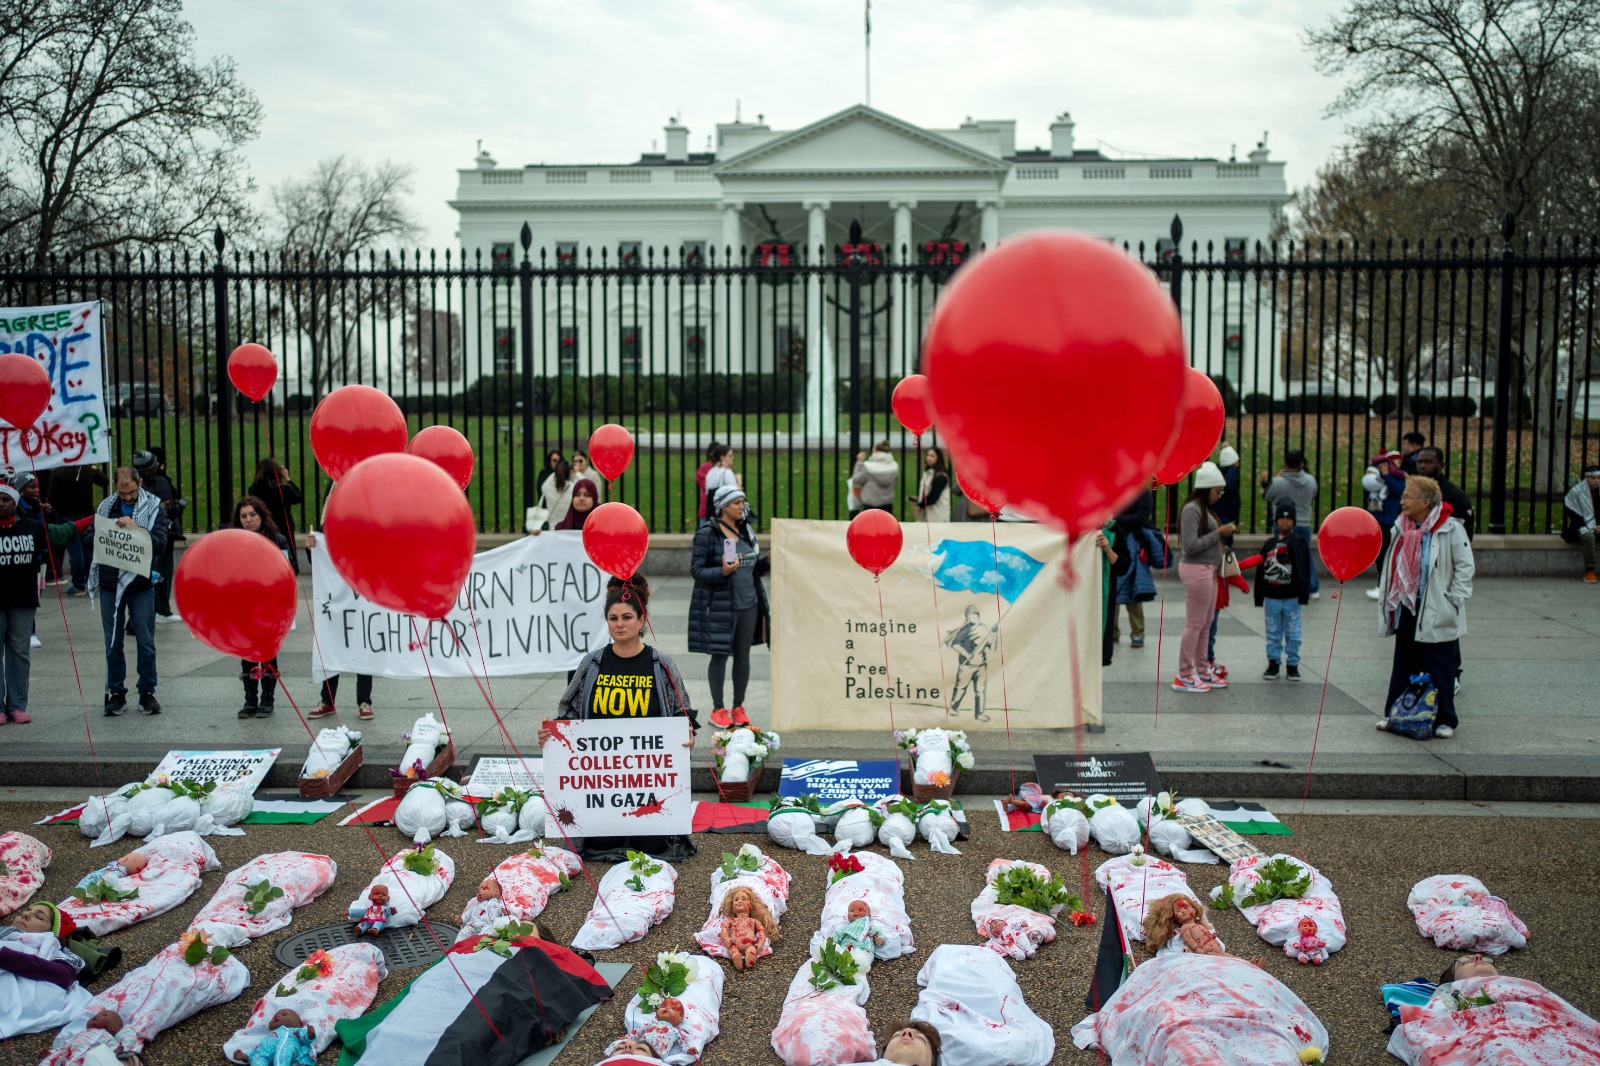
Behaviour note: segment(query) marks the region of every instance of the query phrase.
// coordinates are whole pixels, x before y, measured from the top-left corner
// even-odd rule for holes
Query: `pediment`
[[[1010,169],[1005,162],[959,142],[860,104],[810,125],[777,137],[715,165],[714,170],[724,177],[838,173],[942,173],[999,174]]]

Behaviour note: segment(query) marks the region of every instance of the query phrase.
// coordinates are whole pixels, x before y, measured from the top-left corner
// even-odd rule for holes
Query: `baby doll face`
[[[93,1015],[85,1028],[102,1030],[113,1035],[120,1031],[123,1027],[123,1021],[117,1012],[109,1010],[100,1010]]]
[[[300,1028],[304,1024],[297,1012],[291,1009],[283,1008],[274,1013],[269,1024],[269,1030],[275,1030],[281,1028]]]
[[[1298,924],[1298,931],[1303,936],[1311,936],[1315,934],[1318,928],[1316,921],[1310,917],[1303,917]]]
[[[502,894],[501,887],[496,879],[492,876],[486,878],[481,882],[476,895],[477,901],[485,901],[500,898]]]
[[[870,917],[871,913],[869,906],[864,900],[851,901],[847,909],[847,920],[851,922]]]
[[[1173,915],[1178,922],[1185,923],[1195,920],[1196,914],[1194,906],[1186,899],[1178,899],[1173,906]]]
[[[387,887],[380,884],[372,888],[369,893],[369,899],[372,904],[380,906],[385,906],[389,904],[389,891]]]
[[[36,904],[25,908],[15,914],[12,920],[13,927],[23,932],[46,933],[50,932],[52,928],[52,919],[49,909],[41,905]]]
[[[681,1024],[684,1016],[683,1005],[676,997],[666,997],[657,1007],[654,1013],[656,1019],[667,1024],[676,1026]]]
[[[731,901],[732,913],[737,917],[748,917],[751,912],[751,903],[750,894],[744,890],[734,893]]]
[[[128,875],[136,876],[144,871],[147,866],[147,858],[141,853],[136,851],[123,857],[119,862]]]

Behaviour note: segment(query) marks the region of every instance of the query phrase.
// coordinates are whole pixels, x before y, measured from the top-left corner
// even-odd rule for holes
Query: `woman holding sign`
[[[615,720],[644,717],[687,717],[692,745],[699,724],[678,668],[668,656],[642,641],[650,590],[644,578],[636,575],[626,583],[612,577],[607,586],[605,613],[611,643],[588,653],[578,666],[573,679],[558,703],[557,720]],[[585,838],[581,853],[586,860],[623,861],[629,848],[673,863],[696,853],[698,849],[687,836],[628,836]],[[551,735],[541,726],[537,743],[542,747]]]

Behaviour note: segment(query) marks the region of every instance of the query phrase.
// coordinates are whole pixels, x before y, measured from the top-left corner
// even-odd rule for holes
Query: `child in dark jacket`
[[[1254,589],[1255,603],[1265,609],[1267,666],[1262,676],[1267,680],[1278,680],[1281,661],[1285,667],[1288,680],[1300,681],[1299,664],[1303,605],[1309,601],[1312,560],[1308,542],[1304,534],[1296,530],[1297,513],[1292,501],[1282,500],[1274,508],[1275,534],[1263,544]]]

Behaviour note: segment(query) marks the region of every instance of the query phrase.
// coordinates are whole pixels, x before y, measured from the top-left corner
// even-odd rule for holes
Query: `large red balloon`
[[[475,465],[475,457],[469,441],[463,434],[449,426],[436,425],[422,429],[412,439],[407,449],[408,453],[428,460],[436,464],[448,474],[464,492],[472,478]]]
[[[231,352],[227,364],[229,379],[238,390],[255,402],[259,402],[271,391],[278,377],[278,367],[276,359],[268,349],[254,342],[240,345]]]
[[[475,523],[468,500],[448,474],[427,459],[405,454],[383,454],[358,462],[339,482],[327,501],[324,530],[328,551],[338,572],[358,594],[384,608],[434,619],[441,618],[453,608],[472,564],[476,541]]]
[[[391,397],[377,389],[363,385],[346,385],[331,392],[315,407],[310,424],[310,440],[313,451],[323,470],[335,481],[341,480],[349,470],[364,459],[381,454],[406,451],[409,435],[404,415]]]
[[[180,612],[191,632],[203,643],[229,656],[252,662],[266,662],[277,655],[294,622],[297,591],[295,576],[282,550],[262,534],[241,529],[223,529],[204,535],[184,552],[173,577],[173,592]]]
[[[1190,367],[1185,370],[1183,398],[1178,409],[1179,433],[1155,475],[1162,485],[1175,484],[1209,458],[1219,442],[1225,426],[1226,412],[1220,392],[1212,380],[1200,370]]]
[[[942,433],[958,469],[965,467],[1013,506],[1046,516],[1073,535],[1095,530],[1146,482],[1178,432],[1172,416],[1182,395],[1185,360],[1181,325],[1173,304],[1147,269],[1107,242],[1081,234],[1052,232],[1023,236],[999,245],[960,269],[938,303],[926,341],[925,364]]]
[[[968,499],[977,503],[992,517],[998,516],[1004,508],[1005,502],[985,486],[978,483],[964,472],[958,472],[956,478],[963,495]]]
[[[582,534],[583,544],[588,557],[599,569],[623,581],[630,580],[644,559],[649,546],[649,531],[645,521],[638,511],[626,503],[611,501],[593,509],[584,523]]]
[[[1379,523],[1371,513],[1360,507],[1346,506],[1335,510],[1325,517],[1317,535],[1318,552],[1331,574],[1342,583],[1366,570],[1377,559],[1382,548],[1383,535]]]
[[[626,469],[633,458],[635,447],[633,438],[626,428],[614,423],[608,423],[597,428],[592,434],[589,444],[588,455],[594,466],[608,482],[616,480]]]
[[[896,561],[903,547],[903,533],[899,522],[891,512],[873,508],[861,511],[851,521],[847,530],[847,548],[853,560],[876,577]]]
[[[49,405],[52,394],[51,382],[45,367],[35,358],[23,353],[8,353],[0,356],[0,418],[20,430],[31,429]]]
[[[930,429],[934,421],[928,378],[921,374],[912,374],[902,379],[893,390],[891,402],[896,417],[907,430],[919,437]]]

